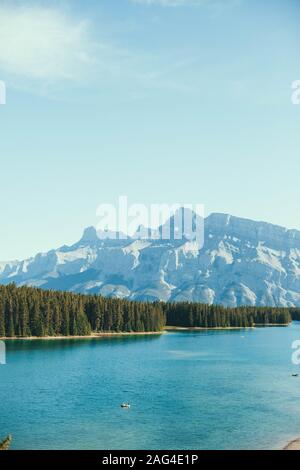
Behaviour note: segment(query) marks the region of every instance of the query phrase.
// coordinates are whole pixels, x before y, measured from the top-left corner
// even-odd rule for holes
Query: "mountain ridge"
[[[189,240],[172,240],[132,239],[100,240],[94,227],[86,228],[80,240],[70,246],[64,246],[46,253],[38,253],[35,257],[16,262],[0,263],[0,283],[5,284],[14,282],[18,285],[27,285],[96,294],[140,300],[198,301],[208,303],[218,303],[228,306],[236,306],[244,304],[262,306],[300,306],[300,231],[264,222],[245,219],[227,214],[213,213],[204,219],[205,228],[203,248],[199,249]]]

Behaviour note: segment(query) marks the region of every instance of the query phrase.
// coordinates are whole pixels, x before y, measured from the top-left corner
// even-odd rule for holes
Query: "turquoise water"
[[[216,449],[279,448],[290,439],[300,436],[300,378],[291,377],[291,373],[300,371],[300,367],[291,364],[291,342],[300,337],[300,324],[294,324],[289,327],[263,328],[252,330],[235,330],[168,333],[160,336],[119,337],[89,340],[23,341],[7,341],[7,365],[0,366],[0,423],[1,435],[13,433],[13,449]],[[120,409],[122,401],[130,401],[132,405],[130,410]]]

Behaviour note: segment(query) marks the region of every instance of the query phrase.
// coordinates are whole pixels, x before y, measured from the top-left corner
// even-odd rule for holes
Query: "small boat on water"
[[[122,403],[121,406],[121,408],[130,408],[131,405],[128,403]]]
[[[298,373],[294,373],[293,372],[292,377],[297,377],[300,375]]]

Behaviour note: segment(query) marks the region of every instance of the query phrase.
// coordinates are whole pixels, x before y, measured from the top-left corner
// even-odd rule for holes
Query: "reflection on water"
[[[300,434],[300,412],[296,406],[300,401],[300,379],[291,376],[293,372],[300,372],[299,368],[291,363],[291,342],[300,338],[300,327],[295,323],[289,327],[239,330],[211,330],[170,332],[162,335],[117,336],[86,339],[40,340],[7,340],[7,365],[0,367],[0,410],[2,435],[13,433],[13,448],[18,449],[86,449],[218,449],[241,448],[269,448],[280,446],[286,441]],[[119,405],[124,402],[131,402],[131,409],[124,410]]]
[[[82,346],[86,347],[87,344],[97,346],[97,342],[107,343],[114,342],[114,345],[119,343],[123,344],[125,343],[145,341],[148,342],[158,340],[160,335],[156,334],[152,335],[147,334],[143,335],[139,334],[135,335],[131,334],[129,335],[111,335],[87,338],[81,338],[45,339],[14,340],[14,339],[5,341],[7,351],[16,351],[27,350],[32,351],[37,349],[48,350],[53,350],[60,349],[58,350],[77,348]]]

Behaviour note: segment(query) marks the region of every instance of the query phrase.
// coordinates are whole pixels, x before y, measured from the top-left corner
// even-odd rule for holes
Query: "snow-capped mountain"
[[[191,240],[155,240],[144,237],[142,239],[100,240],[94,227],[87,228],[77,244],[38,254],[33,258],[18,262],[0,263],[0,283],[5,284],[14,282],[18,285],[31,285],[52,289],[57,289],[122,297],[133,299],[156,299],[177,301],[182,300],[216,303],[232,306],[244,304],[278,306],[300,306],[300,231],[290,230],[263,222],[256,222],[223,214],[212,214],[205,219],[205,236],[204,247],[200,249]]]

